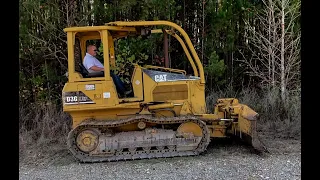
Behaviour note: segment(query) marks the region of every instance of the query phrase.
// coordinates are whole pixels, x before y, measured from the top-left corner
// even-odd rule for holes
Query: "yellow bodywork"
[[[72,27],[63,29],[67,33],[68,51],[68,80],[63,89],[63,109],[72,116],[74,128],[86,119],[106,120],[119,120],[138,115],[145,115],[152,114],[156,116],[164,116],[168,117],[173,116],[191,115],[197,117],[205,122],[209,130],[211,137],[227,137],[230,135],[235,135],[241,138],[247,136],[252,138],[256,131],[256,122],[258,114],[246,105],[239,103],[237,99],[231,98],[219,99],[215,105],[212,113],[208,113],[205,100],[205,82],[203,66],[187,34],[181,27],[174,23],[166,21],[136,21],[131,22],[114,22],[108,23],[102,26]],[[116,39],[132,35],[139,35],[141,27],[154,27],[159,25],[171,28],[165,32],[177,39],[183,48],[188,59],[194,71],[191,78],[168,81],[165,76],[152,76],[146,72],[149,70],[162,70],[187,76],[185,70],[180,70],[149,65],[143,67],[135,64],[131,79],[131,83],[134,97],[119,98],[115,84],[109,73],[104,73],[104,77],[98,77],[84,78],[80,73],[76,71],[75,54],[75,45],[76,39],[80,42],[82,61],[85,54],[86,48],[86,41],[94,39],[100,39],[103,45],[103,53],[105,72],[109,72],[112,66],[115,66],[115,62],[116,52],[114,50],[114,42]],[[201,129],[191,123],[180,125],[179,130],[186,132],[190,131],[196,134],[200,134]],[[122,131],[131,131],[140,129],[137,124],[130,124],[117,128]],[[162,30],[156,29],[152,29],[151,33],[162,33]],[[149,123],[140,125],[149,126],[153,125]]]

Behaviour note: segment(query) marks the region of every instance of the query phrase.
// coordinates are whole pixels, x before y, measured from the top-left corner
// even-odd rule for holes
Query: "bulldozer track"
[[[119,161],[124,160],[145,159],[175,157],[200,155],[199,154],[205,151],[210,141],[210,133],[205,123],[197,118],[193,116],[167,117],[161,117],[159,118],[146,115],[140,115],[134,117],[121,120],[103,120],[87,119],[81,123],[71,131],[69,132],[67,142],[69,149],[73,155],[78,161],[87,163],[92,162]],[[118,127],[129,124],[141,122],[141,121],[159,124],[175,124],[188,122],[192,122],[197,124],[201,128],[202,132],[202,137],[199,144],[194,150],[178,151],[173,149],[153,150],[143,150],[132,152],[115,152],[111,154],[90,155],[81,151],[76,144],[76,140],[78,133],[82,130],[86,128],[91,128],[95,129],[108,128]]]

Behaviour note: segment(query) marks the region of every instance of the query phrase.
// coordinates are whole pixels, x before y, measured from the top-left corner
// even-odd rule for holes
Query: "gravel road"
[[[234,142],[230,143],[210,143],[208,150],[204,155],[189,157],[177,157],[173,158],[114,162],[86,164],[78,163],[65,149],[48,158],[32,162],[27,160],[20,162],[19,173],[19,179],[24,180],[34,179],[53,180],[68,179],[72,180],[91,179],[154,179],[176,180],[183,179],[183,180],[196,179],[288,179],[292,180],[297,179],[301,179],[301,146],[300,141],[288,140],[269,140],[266,145],[269,149],[270,153],[262,156],[252,153],[251,149],[247,147]]]

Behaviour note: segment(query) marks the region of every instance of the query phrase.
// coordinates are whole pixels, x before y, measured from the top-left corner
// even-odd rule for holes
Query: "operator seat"
[[[89,73],[89,72],[84,66],[82,63],[79,63],[80,73],[84,78],[97,77],[103,77],[104,75],[104,71]]]

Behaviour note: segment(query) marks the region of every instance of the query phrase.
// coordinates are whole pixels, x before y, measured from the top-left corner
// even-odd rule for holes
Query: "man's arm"
[[[95,71],[104,71],[104,68],[101,68],[96,66],[92,66],[88,69]]]
[[[89,69],[95,71],[104,71],[104,68],[98,67],[95,65],[94,64],[93,59],[91,58],[86,58],[85,56],[84,65],[87,69]]]

